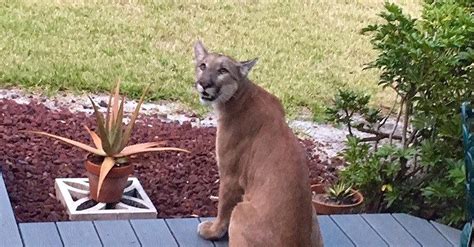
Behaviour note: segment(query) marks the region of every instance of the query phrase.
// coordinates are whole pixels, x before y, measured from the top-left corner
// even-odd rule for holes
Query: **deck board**
[[[178,247],[178,245],[170,230],[163,219],[139,219],[135,220],[129,220],[140,242],[142,247],[162,246],[165,247]]]
[[[440,247],[453,246],[449,241],[436,230],[434,226],[430,224],[427,220],[419,218],[406,214],[393,214],[394,217],[416,240],[424,246],[436,247]]]
[[[165,220],[167,224],[172,232],[180,247],[212,247],[215,245],[210,241],[205,240],[198,236],[197,231],[197,225],[199,224],[199,220],[196,218],[186,218],[182,219],[167,219]]]
[[[19,231],[11,205],[10,201],[5,185],[1,171],[0,172],[0,231],[0,238],[1,242],[7,246],[18,247],[23,245],[20,236]]]
[[[357,246],[372,247],[377,247],[388,246],[386,242],[379,236],[363,218],[359,215],[331,215],[331,217],[335,222],[342,230],[352,241]]]
[[[431,223],[443,236],[455,246],[457,246],[461,243],[460,242],[461,231],[442,224],[432,221],[431,222]]]
[[[36,247],[43,246],[54,247],[58,247],[63,246],[59,233],[54,222],[39,222],[35,223],[20,223],[19,227],[23,241],[25,247]]]
[[[120,247],[124,246],[131,247],[139,247],[140,243],[135,234],[133,229],[128,220],[106,220],[102,221],[94,221],[95,227],[104,247]]]
[[[98,235],[92,222],[88,221],[67,221],[63,222],[57,222],[56,225],[62,240],[65,247],[80,247],[84,246],[93,247],[98,247],[102,246],[101,242]]]
[[[352,242],[345,234],[329,216],[318,216],[320,227],[324,245],[330,247],[330,246],[339,247],[351,247],[355,245]]]
[[[369,224],[384,240],[386,242],[391,246],[398,247],[410,247],[421,246],[390,214],[361,214],[362,218],[369,223]]]

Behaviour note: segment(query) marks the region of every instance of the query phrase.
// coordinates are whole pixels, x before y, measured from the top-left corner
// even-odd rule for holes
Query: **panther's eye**
[[[203,63],[199,65],[200,70],[205,70],[206,69],[206,65],[207,64]]]
[[[220,68],[218,71],[218,72],[220,75],[225,74],[229,72],[228,70],[224,68]]]

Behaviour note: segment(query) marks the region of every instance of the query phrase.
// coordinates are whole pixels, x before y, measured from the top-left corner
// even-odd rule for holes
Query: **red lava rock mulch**
[[[51,111],[42,104],[35,102],[25,105],[9,100],[0,100],[0,164],[6,185],[16,217],[19,222],[54,221],[66,221],[68,217],[63,207],[55,197],[54,178],[87,177],[83,162],[86,153],[79,149],[49,138],[19,132],[23,130],[41,130],[87,143],[91,143],[83,125],[91,127],[95,126],[94,119],[84,113],[72,113],[67,110]],[[158,217],[215,216],[217,203],[210,200],[209,195],[218,195],[218,174],[215,158],[215,128],[197,128],[188,123],[183,124],[162,122],[157,116],[145,116],[136,125],[131,143],[161,140],[166,141],[166,146],[180,147],[190,150],[191,154],[172,152],[166,152],[143,154],[136,157],[134,176],[137,176],[159,213]],[[327,164],[319,160],[319,156],[311,153],[316,144],[305,139],[302,143],[308,152],[310,160],[310,177],[314,182],[331,181],[335,178],[327,169]]]

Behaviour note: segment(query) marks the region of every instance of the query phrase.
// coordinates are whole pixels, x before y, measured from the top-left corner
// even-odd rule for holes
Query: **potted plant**
[[[105,118],[90,96],[89,98],[93,107],[97,125],[97,133],[93,132],[87,126],[83,126],[89,134],[95,146],[95,148],[80,142],[59,136],[40,131],[27,131],[27,132],[41,135],[51,137],[80,148],[88,152],[85,163],[89,181],[90,198],[98,202],[111,203],[115,203],[120,201],[129,176],[133,171],[132,165],[128,162],[128,158],[132,155],[148,152],[163,151],[177,151],[188,152],[187,150],[169,147],[159,147],[163,142],[151,142],[135,144],[127,146],[142,103],[150,87],[150,85],[145,89],[132,115],[128,126],[124,126],[123,120],[124,116],[124,97],[120,100],[119,90],[120,84],[119,80],[110,95]]]
[[[338,214],[351,213],[356,208],[361,205],[364,199],[363,195],[358,191],[352,188],[352,186],[342,183],[337,183],[329,187],[322,184],[316,184],[311,186],[311,190],[313,195],[312,200],[313,206],[318,214]]]

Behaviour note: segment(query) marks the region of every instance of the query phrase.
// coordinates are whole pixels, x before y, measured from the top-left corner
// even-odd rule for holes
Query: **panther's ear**
[[[203,60],[208,54],[207,50],[206,49],[200,40],[199,40],[195,43],[194,47],[195,59],[196,64],[199,61]]]
[[[250,71],[257,62],[258,60],[258,58],[253,58],[255,59],[240,62],[240,73],[242,77],[246,77],[249,73]]]

